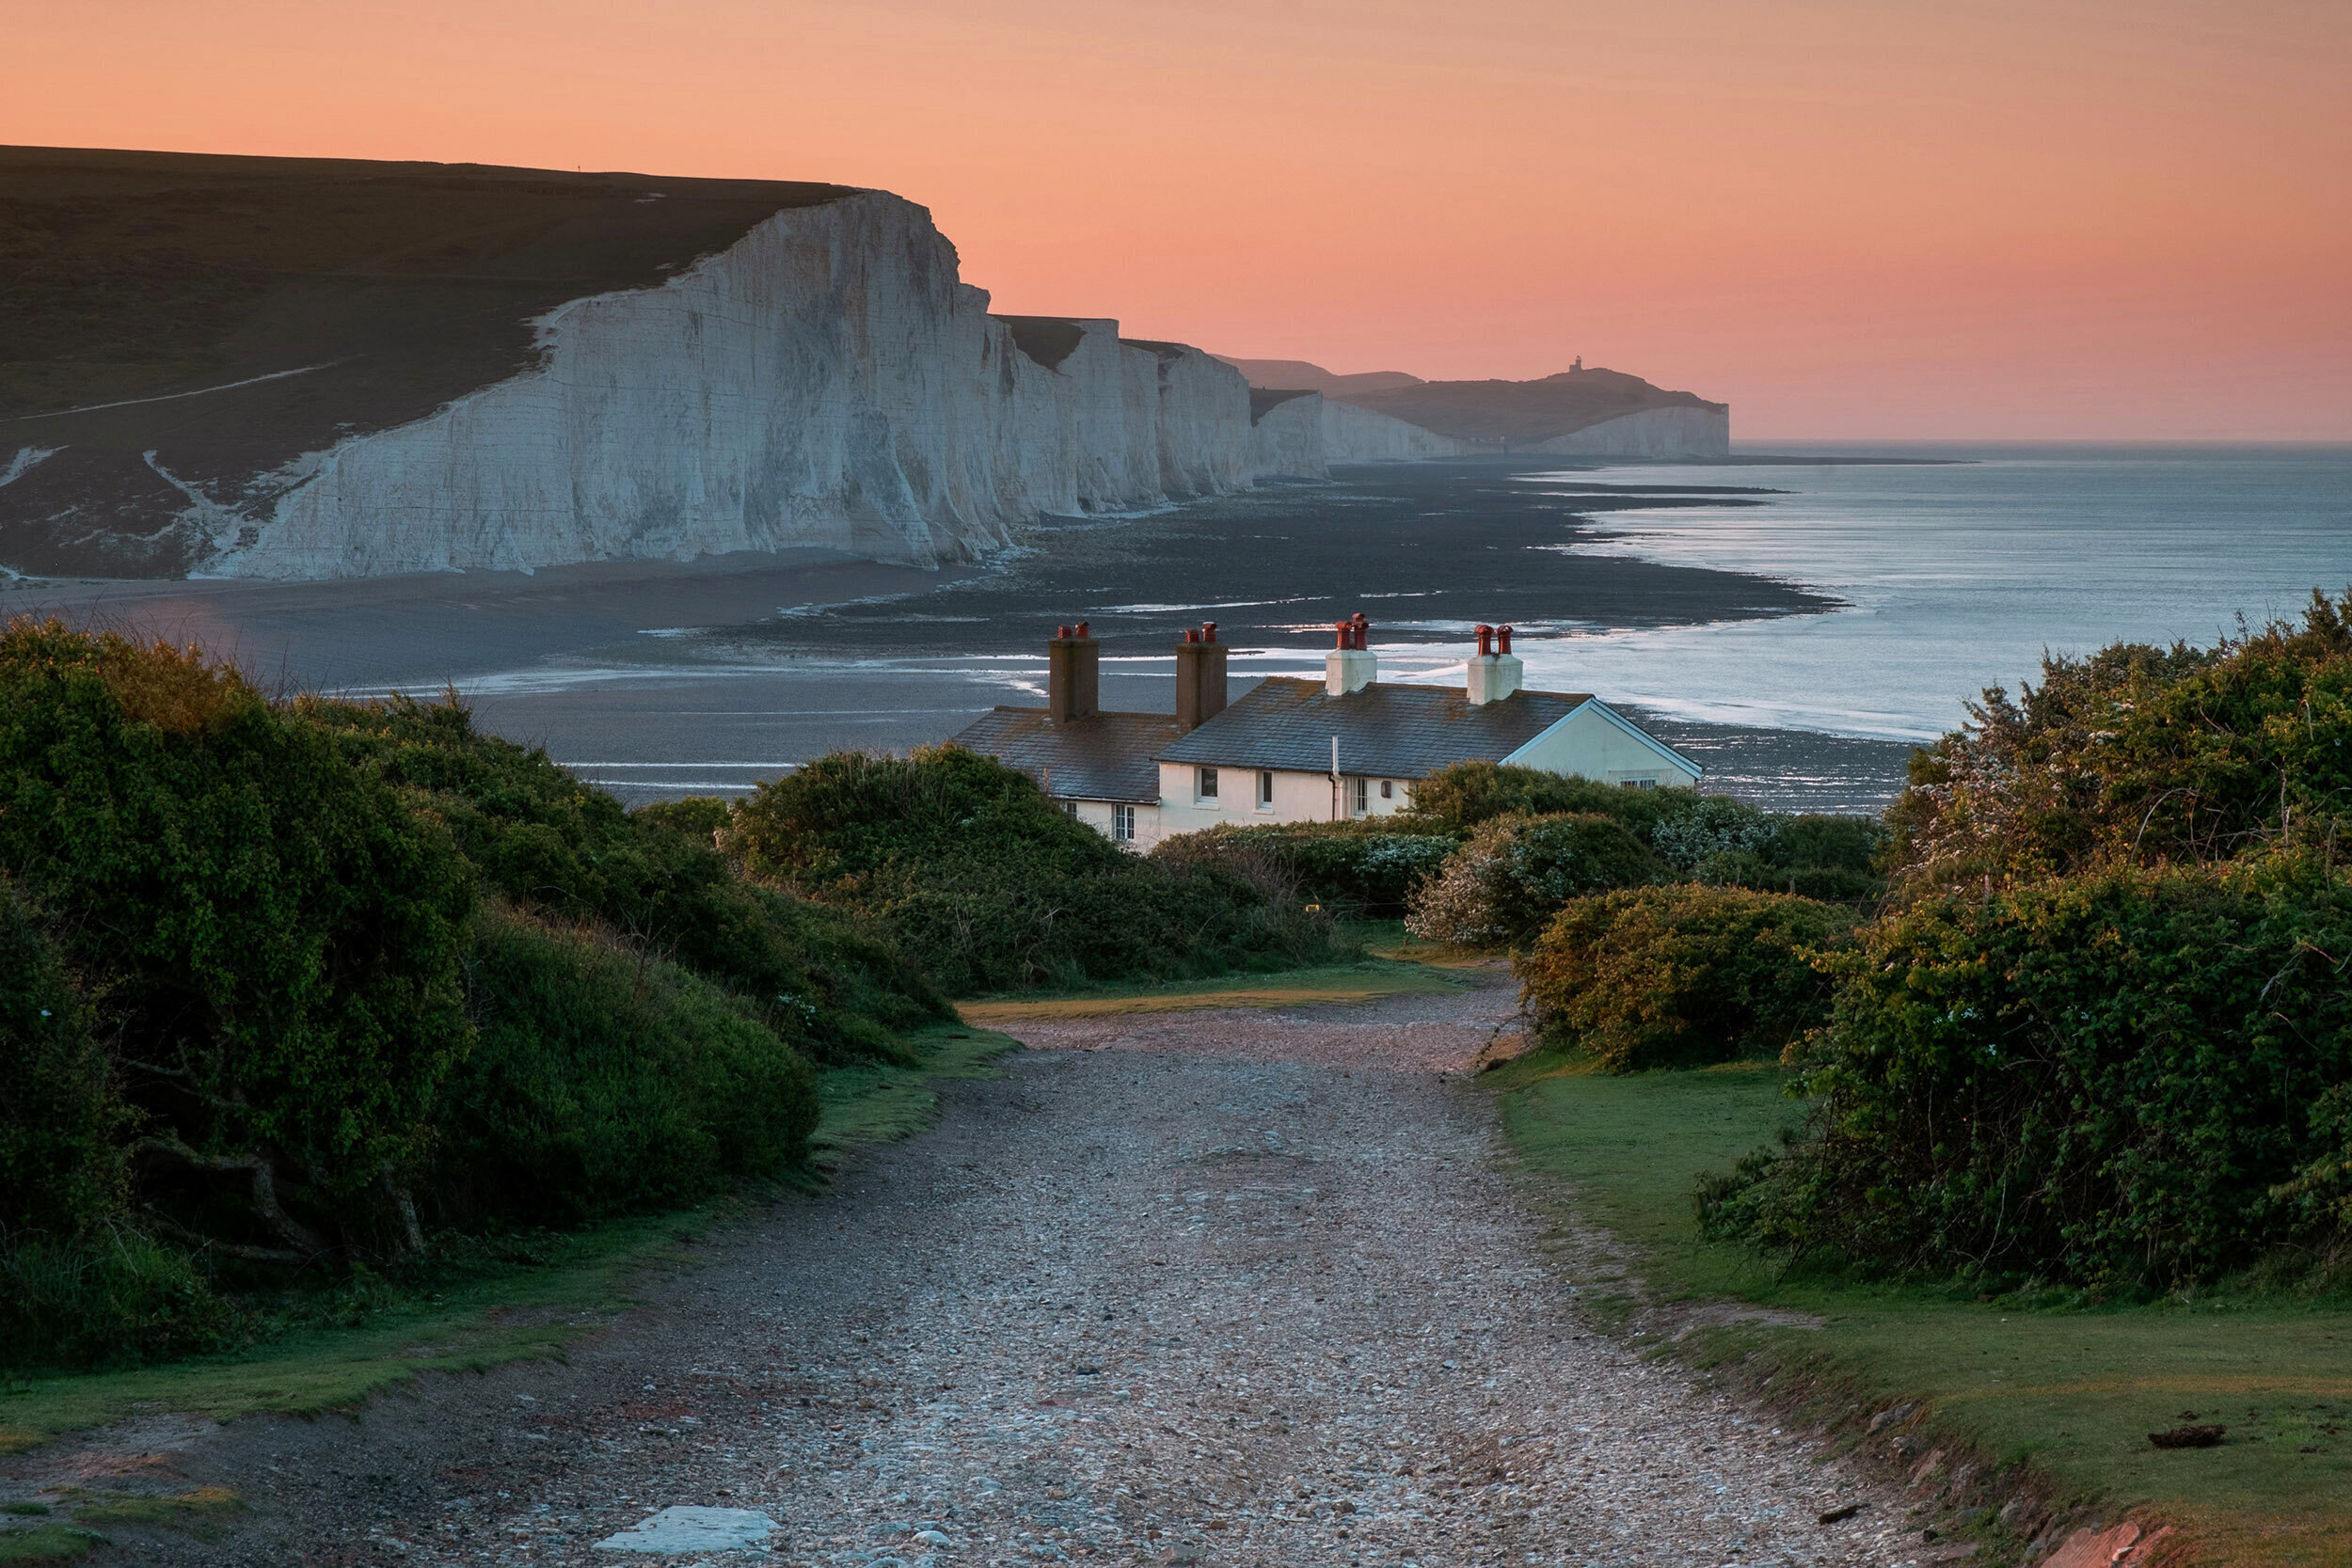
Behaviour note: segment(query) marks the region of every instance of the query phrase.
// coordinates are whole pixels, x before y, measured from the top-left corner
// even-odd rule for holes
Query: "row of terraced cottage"
[[[1047,707],[997,706],[956,736],[956,743],[1025,771],[1064,810],[1123,844],[1142,849],[1168,836],[1227,823],[1328,821],[1408,810],[1416,784],[1445,767],[1467,760],[1515,764],[1634,787],[1695,786],[1703,769],[1590,694],[1524,689],[1522,660],[1510,651],[1512,627],[1477,626],[1479,653],[1466,660],[1462,687],[1381,682],[1365,616],[1335,624],[1324,681],[1269,676],[1229,703],[1227,652],[1211,622],[1177,643],[1175,714],[1104,711],[1100,706],[1100,643],[1086,622],[1059,628],[1050,643]]]

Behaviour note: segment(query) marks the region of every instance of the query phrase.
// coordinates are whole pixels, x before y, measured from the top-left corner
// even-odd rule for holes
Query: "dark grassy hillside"
[[[485,166],[245,157],[71,149],[0,148],[0,473],[24,447],[56,451],[0,491],[0,556],[19,570],[168,574],[183,565],[169,539],[139,544],[189,504],[181,487],[241,481],[351,433],[402,424],[531,362],[533,318],[572,298],[656,284],[701,256],[723,249],[772,213],[839,198],[849,187],[800,182],[674,179],[629,173],[571,173]]]
[[[1567,372],[1533,381],[1498,380],[1434,382],[1379,390],[1344,389],[1331,394],[1343,401],[1457,438],[1527,445],[1575,432],[1607,420],[1658,407],[1720,408],[1691,392],[1663,389],[1631,374],[1596,368]]]
[[[1314,363],[1300,360],[1228,358],[1224,361],[1241,372],[1253,388],[1320,391],[1333,397],[1351,397],[1355,394],[1423,385],[1420,378],[1404,372],[1389,371],[1348,373],[1332,372]]]

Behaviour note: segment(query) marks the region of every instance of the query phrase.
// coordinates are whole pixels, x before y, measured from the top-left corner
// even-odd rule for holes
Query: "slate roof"
[[[1466,759],[1499,762],[1588,702],[1591,696],[1525,690],[1484,705],[1472,705],[1463,688],[1374,683],[1354,693],[1332,698],[1322,681],[1270,676],[1213,719],[1156,752],[1160,760],[1196,765],[1328,773],[1332,736],[1339,736],[1341,771],[1345,775],[1418,779]]]
[[[1155,754],[1176,739],[1180,732],[1171,715],[1106,712],[1057,725],[1050,721],[1047,709],[997,706],[953,737],[954,743],[995,758],[1037,780],[1051,799],[1157,804],[1161,797]]]

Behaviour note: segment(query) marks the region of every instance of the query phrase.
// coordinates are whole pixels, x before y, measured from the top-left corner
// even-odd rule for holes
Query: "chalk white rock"
[[[1327,399],[1319,399],[1320,440],[1328,463],[1369,462],[1422,459],[1468,455],[1480,450],[1470,443],[1420,427],[1375,411]]]
[[[975,556],[1007,544],[1011,527],[1043,514],[1134,510],[1244,486],[1263,476],[1322,477],[1319,441],[1261,442],[1241,372],[1186,345],[1122,343],[1111,320],[1083,320],[1077,347],[1051,369],[1023,354],[981,291],[961,282],[954,249],[920,207],[882,192],[774,214],[735,245],[657,287],[574,300],[539,320],[539,365],[471,393],[408,425],[353,437],[256,480],[221,517],[188,518],[213,541],[203,575],[310,579],[452,569],[519,569],[593,560],[664,559],[812,546],[918,565]]]
[[[1673,458],[1677,457],[1719,458],[1729,456],[1728,405],[1673,407],[1650,409],[1609,420],[1522,450],[1553,454],[1613,457]]]
[[[1325,402],[1320,393],[1310,392],[1288,398],[1259,415],[1250,428],[1250,468],[1253,478],[1279,477],[1311,479],[1327,478],[1327,467],[1322,441],[1321,409]]]
[[[769,1538],[780,1526],[766,1513],[751,1510],[677,1505],[662,1510],[625,1530],[596,1543],[598,1549],[635,1553],[671,1555],[764,1549]]]

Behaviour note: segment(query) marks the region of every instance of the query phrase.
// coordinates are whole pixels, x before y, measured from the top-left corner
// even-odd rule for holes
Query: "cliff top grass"
[[[1654,1301],[1735,1304],[1756,1320],[1694,1329],[1673,1352],[1829,1420],[1918,1401],[1926,1418],[1914,1441],[1926,1449],[1958,1440],[2004,1464],[2029,1464],[2065,1501],[2096,1500],[2118,1513],[2132,1506],[2186,1528],[2211,1561],[2282,1565],[2352,1565],[2352,1314],[2342,1296],[2263,1288],[2255,1282],[2140,1305],[2098,1304],[2081,1296],[1970,1300],[1946,1291],[1781,1274],[1751,1254],[1700,1237],[1691,1197],[1697,1174],[1722,1170],[1793,1120],[1799,1107],[1780,1096],[1777,1067],[1747,1064],[1699,1071],[1606,1076],[1572,1057],[1551,1053],[1502,1067],[1492,1075],[1506,1129],[1547,1201],[1606,1227],[1622,1265]],[[2226,1441],[2212,1449],[2158,1450],[2147,1436],[2194,1420],[2227,1425]],[[1581,1281],[1602,1316],[1630,1320],[1634,1286],[1596,1277]]]
[[[1568,434],[1612,419],[1658,408],[1722,409],[1724,404],[1710,403],[1691,392],[1661,388],[1635,375],[1594,367],[1528,381],[1446,381],[1366,390],[1349,389],[1333,394],[1342,400],[1458,439],[1535,442]]]

